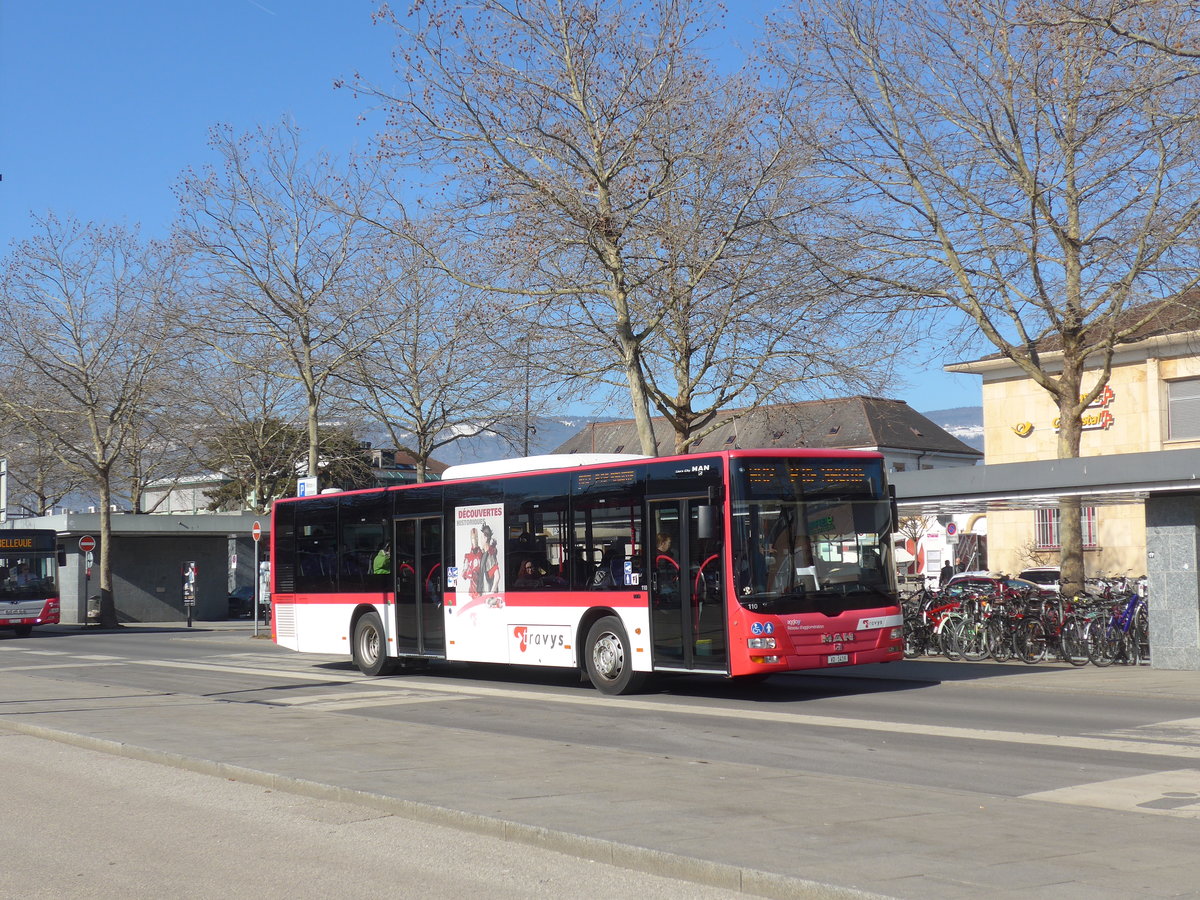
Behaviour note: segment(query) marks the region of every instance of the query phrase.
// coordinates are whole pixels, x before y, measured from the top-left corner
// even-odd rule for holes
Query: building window
[[[1168,440],[1183,440],[1200,439],[1200,378],[1167,382],[1168,404]]]
[[[1059,532],[1059,510],[1054,508],[1036,510],[1035,533],[1035,543],[1038,550],[1061,550]],[[1083,550],[1098,549],[1096,517],[1094,507],[1083,507],[1081,511],[1082,515]]]

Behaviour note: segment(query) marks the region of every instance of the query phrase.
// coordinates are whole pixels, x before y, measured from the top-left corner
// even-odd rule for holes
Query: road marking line
[[[1077,806],[1084,806],[1128,812],[1143,812],[1176,817],[1200,819],[1200,769],[1183,769],[1165,771],[1027,794],[1021,798]]]
[[[35,672],[64,669],[77,668],[95,668],[94,662],[75,662],[73,663],[50,663],[26,665],[0,666],[0,671],[9,672],[22,672],[26,671]]]
[[[665,712],[699,717],[771,722],[800,726],[842,729],[1024,745],[1200,760],[1200,747],[1141,740],[1000,731],[937,725],[878,721],[748,709],[721,708],[685,704],[643,701],[584,694],[565,695],[508,689],[423,682],[417,687],[410,685],[405,687],[359,675],[342,675],[331,672],[284,671],[167,660],[130,660],[133,664],[325,682],[353,683],[375,690],[414,690],[437,693],[601,707],[607,710],[631,709],[661,714]]]

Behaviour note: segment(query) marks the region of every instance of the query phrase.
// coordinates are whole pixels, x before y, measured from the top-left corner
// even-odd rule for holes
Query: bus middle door
[[[654,665],[660,668],[727,670],[723,562],[723,549],[720,537],[700,538],[699,509],[709,501],[704,496],[649,500],[651,529],[646,542],[650,552],[650,578],[651,625]]]
[[[445,633],[443,610],[442,524],[440,515],[396,519],[394,523],[396,646],[397,654],[443,657],[445,653]]]

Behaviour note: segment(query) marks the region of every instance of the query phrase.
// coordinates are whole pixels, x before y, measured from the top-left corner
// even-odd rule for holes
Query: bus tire
[[[585,663],[588,676],[595,688],[604,694],[615,695],[637,692],[645,682],[645,674],[633,671],[631,646],[620,619],[614,616],[605,616],[594,623],[589,630],[585,645]]]
[[[360,617],[355,624],[352,642],[352,658],[357,668],[365,675],[374,676],[389,674],[392,669],[392,662],[386,654],[386,639],[379,614],[371,610]]]
[[[15,636],[23,638],[32,636],[33,626],[26,624],[24,625],[18,625],[14,626]]]

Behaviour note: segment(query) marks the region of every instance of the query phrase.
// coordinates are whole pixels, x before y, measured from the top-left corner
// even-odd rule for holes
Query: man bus
[[[709,673],[750,681],[778,672],[899,660],[903,655],[902,620],[891,557],[894,514],[881,455],[869,452],[797,450],[730,451],[663,458],[628,458],[599,462],[587,457],[547,457],[538,470],[529,459],[451,468],[440,482],[276,501],[271,532],[273,635],[278,644],[303,652],[348,653],[362,672],[376,675],[444,660],[581,668],[602,693],[634,692],[653,673]],[[386,572],[375,562],[381,550],[391,555]]]

